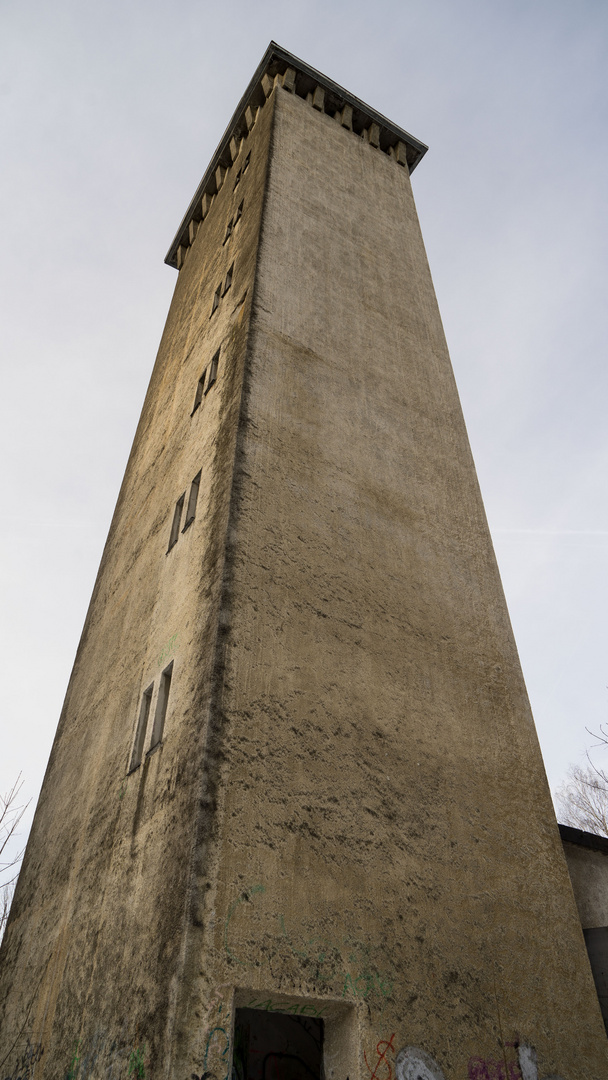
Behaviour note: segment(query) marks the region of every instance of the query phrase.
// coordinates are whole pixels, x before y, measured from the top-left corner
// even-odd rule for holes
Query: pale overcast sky
[[[581,762],[592,730],[608,720],[607,609],[608,520],[607,339],[606,137],[608,4],[603,0],[410,0],[204,3],[196,0],[52,0],[2,0],[0,6],[1,284],[0,289],[2,358],[1,645],[4,668],[0,752],[0,791],[22,770],[28,795],[37,798],[103,545],[177,275],[162,260],[232,111],[271,38],[341,84],[431,146],[412,181],[496,550],[550,782],[554,788],[571,762]]]

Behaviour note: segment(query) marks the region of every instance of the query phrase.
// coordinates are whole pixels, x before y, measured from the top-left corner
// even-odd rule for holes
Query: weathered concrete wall
[[[608,1032],[608,838],[587,833],[572,827],[560,825],[560,832],[575,899],[583,929],[586,947],[605,1026]]]
[[[578,843],[569,842],[562,837],[564,852],[581,923],[584,929],[608,926],[608,851],[582,846]],[[608,840],[603,842],[608,849]],[[598,838],[601,844],[603,838]]]
[[[181,1072],[210,1070],[221,1080],[229,1052],[230,1024],[218,1034],[219,1016],[229,1015],[235,984],[238,1004],[278,1009],[301,1002],[321,1012],[343,1053],[327,1051],[327,1076],[391,1078],[397,1049],[413,1044],[433,1056],[447,1078],[524,1077],[541,1076],[608,1077],[607,1045],[459,405],[406,170],[301,99],[279,90],[237,464],[226,599],[220,830],[199,952],[207,957],[189,1007],[197,1019],[184,1033]]]
[[[200,810],[206,798],[201,781],[205,758],[235,444],[272,119],[270,107],[263,109],[201,227],[181,271],[101,565],[34,822],[1,955],[0,986],[0,1076],[23,1074],[19,1060],[35,1047],[35,1077],[126,1075],[140,1065],[159,1077],[168,1066],[183,959],[184,926],[191,918],[190,870],[205,833]],[[162,672],[173,659],[174,667],[163,741],[135,772],[127,773],[142,693],[154,682],[153,712]],[[175,503],[202,469],[196,518],[169,553],[167,549]],[[198,379],[221,346],[218,380],[191,416]],[[213,294],[234,261],[233,283],[211,318]],[[243,213],[237,229],[224,246],[226,224],[243,199]],[[233,190],[235,176],[249,152],[251,161],[237,189]],[[209,828],[211,807],[204,807]]]
[[[565,1080],[608,1080],[607,1045],[500,584],[405,167],[302,99],[275,86],[186,255],[89,611],[1,956],[1,1076],[25,1075],[46,1079],[144,1076],[229,1078],[235,1007],[323,1018],[326,1080],[441,1080],[536,1080],[558,1073]],[[173,680],[163,743],[135,772],[127,770],[142,694],[173,659]],[[175,501],[202,470],[197,518],[166,553]],[[192,416],[197,380],[221,344],[220,379]],[[234,259],[234,283],[211,318],[212,297]],[[236,234],[224,245],[226,226],[242,198],[245,208]],[[250,166],[234,191],[236,173],[250,149]]]

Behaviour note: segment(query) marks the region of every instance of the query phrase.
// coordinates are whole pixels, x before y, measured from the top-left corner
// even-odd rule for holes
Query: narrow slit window
[[[193,415],[200,405],[205,391],[205,380],[207,372],[205,369],[197,385],[194,403],[191,415]]]
[[[161,680],[155,713],[149,752],[150,752],[162,741],[172,678],[173,662],[162,673]]]
[[[236,175],[233,191],[234,191],[240,182],[242,171],[243,170],[239,169]]]
[[[223,242],[224,246],[229,240],[233,230],[233,220],[231,219],[228,223],[225,236]]]
[[[216,310],[219,305],[220,299],[222,295],[222,285],[220,284],[216,290],[213,298],[211,316]]]
[[[150,712],[153,689],[152,683],[143,694],[140,709],[135,737],[129,769],[130,772],[136,769],[141,763],[146,736]]]
[[[244,202],[242,200],[237,209],[232,225],[232,229],[236,228],[236,227],[240,220],[242,216]]]
[[[182,531],[185,531],[195,518],[197,502],[201,477],[201,470],[199,472],[192,482],[189,496],[185,523]]]
[[[242,174],[244,174],[248,167],[250,162],[251,152],[250,150],[246,157],[242,168]]]
[[[232,264],[227,273],[225,281],[222,295],[225,295],[227,291],[231,288],[233,275],[234,264]]]
[[[208,393],[217,380],[217,376],[220,354],[220,350],[218,350],[212,359],[209,369],[209,376],[205,390],[205,394]]]
[[[168,549],[169,552],[178,540],[182,513],[185,500],[185,491],[176,504],[174,514],[171,531]]]

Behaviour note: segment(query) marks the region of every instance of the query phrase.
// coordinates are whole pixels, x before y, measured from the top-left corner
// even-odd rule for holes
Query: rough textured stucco
[[[299,99],[280,92],[260,258],[242,434],[238,451],[223,709],[226,715],[221,825],[208,952],[218,957],[217,980],[267,993],[292,992],[352,1001],[360,1013],[359,1074],[364,1075],[381,1040],[417,1045],[430,1052],[448,1077],[466,1075],[470,1060],[496,1060],[501,1039],[534,1043],[545,1074],[579,1075],[583,1045],[589,1075],[607,1075],[606,1043],[466,436],[406,172]]]
[[[564,841],[563,846],[569,873],[581,922],[584,929],[608,926],[608,855],[602,852]]]
[[[212,682],[236,432],[271,123],[271,107],[263,111],[205,221],[181,271],[96,584],[35,819],[1,956],[0,987],[0,1062],[17,1038],[45,1046],[36,1076],[64,1076],[75,1052],[84,1060],[79,1074],[104,1075],[144,1047],[159,1076],[169,1057],[183,954],[184,926],[190,918],[190,876],[197,845]],[[136,772],[126,775],[142,693],[153,681],[157,692],[161,672],[172,659],[174,668],[163,743]],[[167,554],[175,502],[202,468],[196,519]],[[191,417],[197,381],[221,345],[218,381]],[[234,260],[233,284],[210,319],[213,294]],[[233,238],[223,247],[226,224],[242,199],[243,214]],[[250,165],[235,192],[234,175],[251,150]]]
[[[45,1048],[34,1077],[65,1077],[75,1056],[81,1077],[127,1076],[133,1063],[155,1077],[229,1076],[235,1007],[323,1017],[326,1080],[393,1080],[399,1050],[400,1076],[490,1079],[608,1079],[607,1044],[467,440],[406,169],[306,102],[276,86],[240,153],[251,151],[250,167],[234,192],[235,162],[195,240],[182,269],[88,615],[1,956],[2,1057],[27,1036]],[[174,672],[164,742],[137,771],[125,776],[142,693],[173,658]],[[166,554],[173,506],[202,468],[197,519]],[[191,418],[197,379],[221,343],[220,378]],[[210,320],[212,295],[234,258],[234,283]],[[226,222],[245,198],[240,231],[223,247]]]

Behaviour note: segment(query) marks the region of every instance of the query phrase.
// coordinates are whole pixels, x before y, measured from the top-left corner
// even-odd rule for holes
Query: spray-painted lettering
[[[373,1068],[368,1061],[366,1052],[364,1050],[364,1058],[367,1069],[370,1074],[371,1080],[392,1080],[392,1065],[387,1054],[394,1054],[394,1047],[393,1043],[395,1036],[394,1032],[388,1040],[380,1040],[376,1045],[376,1049],[377,1058],[376,1063],[372,1062]]]

